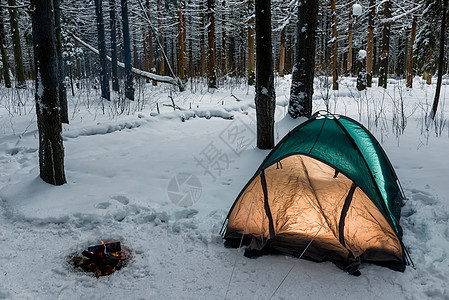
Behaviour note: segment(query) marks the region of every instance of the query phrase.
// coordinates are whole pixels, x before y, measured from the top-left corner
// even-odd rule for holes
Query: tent
[[[328,260],[354,275],[359,275],[358,267],[362,261],[383,265],[402,272],[410,260],[402,241],[402,230],[399,224],[401,206],[405,198],[396,175],[390,162],[382,148],[373,136],[364,126],[348,117],[328,114],[317,113],[311,118],[288,133],[269,154],[253,176],[240,193],[232,206],[221,231],[227,246],[236,247],[247,245],[245,256],[256,256],[269,253],[284,253],[319,262]]]

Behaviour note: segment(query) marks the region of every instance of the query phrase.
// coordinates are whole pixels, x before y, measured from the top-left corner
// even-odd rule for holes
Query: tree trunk
[[[369,4],[368,25],[367,49],[366,67],[367,73],[367,87],[371,87],[372,85],[373,67],[373,58],[374,36],[374,24],[375,8],[376,10],[375,4],[375,0],[370,0]]]
[[[256,32],[256,60],[257,65],[256,72],[256,93],[255,97],[257,126],[257,147],[260,149],[272,149],[274,146],[274,119],[276,100],[274,85],[272,50],[271,31],[271,0],[256,0],[255,9],[255,14],[256,22],[255,26]]]
[[[156,71],[155,68],[154,48],[153,41],[153,32],[151,28],[149,28],[148,31],[147,40],[146,44],[147,42],[149,49],[149,58],[148,56],[149,64],[149,71],[153,73],[157,72]],[[148,18],[150,19],[150,1],[146,0],[146,10]],[[153,85],[157,85],[157,81],[153,80],[152,83]]]
[[[201,76],[204,76],[206,73],[206,44],[204,36],[205,36],[205,32],[201,31],[200,41],[201,47]],[[202,30],[206,30],[206,24],[205,19],[206,19],[204,11],[205,9],[204,5],[204,1],[201,1],[200,12],[201,10],[201,26]]]
[[[383,26],[382,35],[382,52],[380,58],[379,79],[378,86],[381,86],[386,89],[387,88],[388,68],[389,58],[389,54],[390,34],[391,22],[387,21],[389,22],[384,22]],[[384,3],[384,18],[388,19],[391,18],[391,1],[387,0]]]
[[[60,13],[60,0],[53,0],[55,23],[56,45],[56,49],[58,60],[58,71],[59,87],[58,85],[59,91],[59,97],[61,112],[61,122],[64,123],[69,124],[68,114],[68,110],[67,93],[65,81],[65,66],[63,57],[62,44],[61,28]]]
[[[160,44],[159,51],[159,75],[164,76],[165,74],[165,64],[164,57],[162,51],[161,44],[162,46],[164,42],[163,33],[163,25],[162,21],[163,15],[162,4],[161,0],[158,0],[157,4],[158,12],[158,17],[159,37],[159,46]]]
[[[186,72],[187,64],[186,41],[186,22],[183,13],[185,9],[185,0],[180,0],[177,13],[178,19],[178,44],[177,46],[178,50],[177,57],[178,77],[185,82],[187,79]]]
[[[76,78],[79,79],[80,79],[82,74],[81,61],[79,55],[76,55]],[[79,47],[78,40],[77,42],[76,39],[74,44],[76,49]]]
[[[435,93],[434,102],[432,107],[431,118],[433,119],[435,118],[439,102],[440,93],[442,81],[443,70],[444,58],[445,38],[446,26],[447,14],[448,4],[448,0],[443,0],[441,27],[440,36],[440,45],[438,69],[438,73],[436,89]]]
[[[116,11],[115,0],[109,0],[110,12],[110,19],[111,41],[111,48],[112,70],[112,89],[117,92],[119,92],[118,68],[117,61],[117,47],[116,26],[117,28],[116,21]]]
[[[36,91],[35,97],[36,101],[36,109],[39,137],[39,154],[40,176],[45,182],[55,185],[61,185],[66,183],[64,168],[64,152],[63,143],[61,135],[62,128],[60,116],[60,105],[58,96],[58,59],[56,49],[56,40],[54,10],[52,1],[36,0],[31,1],[32,25],[36,79],[35,83]]]
[[[352,22],[353,17],[352,12],[352,6],[353,2],[352,1],[348,3],[351,5],[349,9],[350,9],[349,15],[348,28],[348,50],[347,61],[347,65],[346,69],[347,73],[351,74],[352,64],[352,58],[353,30],[353,26]]]
[[[136,26],[132,26],[136,19],[136,15],[133,9],[132,12],[132,17],[131,22],[132,32],[132,36],[133,54],[133,67],[137,69],[139,69],[138,58],[139,57],[137,47],[137,39]]]
[[[296,31],[297,36],[295,46],[295,60],[292,75],[292,84],[288,111],[292,118],[297,118],[301,116],[310,117],[312,113],[312,105],[313,85],[315,62],[316,40],[316,34],[319,0],[304,0],[301,6],[298,6],[298,17]]]
[[[121,0],[121,12],[122,16],[123,34],[124,57],[125,63],[125,97],[130,100],[134,100],[134,96],[133,77],[131,70],[132,70],[132,65],[130,43],[129,21],[128,20],[128,0]]]
[[[407,76],[407,81],[406,86],[410,88],[412,88],[413,80],[413,48],[416,35],[416,24],[417,18],[415,14],[413,17],[411,33],[410,38],[409,53],[408,57]]]
[[[224,12],[222,22],[222,38],[221,57],[221,64],[222,74],[225,75],[227,74],[227,40],[226,21],[226,16]],[[222,8],[226,13],[226,1],[224,0],[222,2]]]
[[[286,30],[286,26],[284,26],[281,31],[280,44],[280,48],[279,67],[279,75],[280,77],[284,77],[285,58],[285,50]]]
[[[208,0],[208,21],[209,19],[208,28],[208,88],[217,88],[216,76],[215,55],[216,50],[215,45],[215,14],[214,9],[215,11],[214,2],[216,0]]]
[[[109,101],[110,101],[109,75],[108,75],[106,47],[104,28],[104,25],[102,7],[102,0],[95,0],[96,19],[98,35],[97,35],[99,47],[100,67],[100,77],[101,93],[102,97]]]
[[[338,53],[337,28],[337,24],[336,5],[335,0],[331,0],[332,23],[332,47],[333,79],[333,90],[338,90]]]
[[[3,68],[3,72],[5,83],[5,87],[7,88],[11,88],[11,79],[9,73],[9,67],[8,58],[5,46],[5,35],[4,30],[3,13],[3,9],[4,8],[0,7],[0,48],[2,59]]]
[[[254,45],[254,0],[248,0],[248,85],[254,85],[255,77],[255,68]]]
[[[20,35],[18,23],[18,15],[17,8],[13,8],[17,5],[15,0],[8,0],[10,20],[12,36],[14,53],[15,64],[16,82],[16,88],[25,88],[26,86],[24,71],[21,44],[20,39]]]

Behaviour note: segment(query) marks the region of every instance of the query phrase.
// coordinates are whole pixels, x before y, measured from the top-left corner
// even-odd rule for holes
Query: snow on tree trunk
[[[39,135],[39,155],[40,177],[46,182],[55,185],[61,185],[66,183],[64,169],[64,152],[63,143],[61,135],[62,128],[60,114],[60,108],[58,88],[58,59],[56,49],[56,40],[54,10],[52,1],[38,0],[31,1],[32,24],[36,81],[36,92],[35,96],[36,104],[37,120]]]
[[[128,0],[121,0],[122,26],[123,24],[123,46],[124,50],[125,70],[125,97],[130,100],[134,100],[134,96],[133,77],[131,70],[132,70],[131,51],[130,46],[130,34],[129,30],[128,11]]]
[[[312,105],[313,85],[315,62],[316,40],[316,34],[319,0],[304,0],[298,7],[298,16],[296,32],[295,55],[295,60],[292,73],[292,82],[288,112],[293,119],[302,116],[310,117],[312,113]]]
[[[276,102],[274,83],[272,50],[271,27],[271,0],[256,0],[255,8],[256,50],[256,93],[255,97],[257,126],[257,147],[261,149],[270,149],[274,147],[274,117]]]

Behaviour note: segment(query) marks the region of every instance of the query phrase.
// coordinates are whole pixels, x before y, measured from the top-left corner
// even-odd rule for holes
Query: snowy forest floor
[[[281,255],[266,256],[255,259],[245,258],[242,250],[225,248],[219,234],[220,228],[235,198],[269,152],[255,149],[255,120],[254,89],[230,81],[222,88],[209,93],[200,83],[189,84],[187,92],[179,93],[164,85],[141,84],[136,88],[137,101],[102,101],[94,89],[75,90],[75,97],[69,96],[70,125],[63,125],[67,185],[56,187],[43,183],[38,176],[38,136],[33,103],[33,90],[17,91],[0,89],[0,298],[27,299],[90,299],[95,298],[122,299],[224,299],[235,261],[236,265],[228,293],[229,299],[268,299],[293,264],[294,269],[273,298],[282,299],[449,299],[449,179],[449,123],[448,88],[444,84],[437,122],[426,125],[425,116],[429,113],[435,89],[416,78],[413,89],[407,89],[403,80],[390,80],[388,90],[374,87],[360,94],[355,88],[355,78],[343,78],[338,92],[329,91],[328,79],[318,78],[315,87],[314,110],[325,109],[352,117],[368,127],[382,144],[398,175],[408,199],[402,211],[401,224],[404,230],[404,241],[416,265],[416,270],[409,266],[404,273],[369,264],[362,264],[360,277],[351,276],[329,263],[315,263]],[[98,278],[73,270],[67,262],[68,255],[100,240],[109,238],[119,239],[133,250],[129,265],[110,276]],[[277,107],[275,136],[277,141],[302,121],[286,118],[290,80],[276,78]],[[189,201],[176,204],[173,182],[179,173],[197,176],[201,186]],[[173,111],[171,97],[182,110]],[[184,185],[178,193],[188,193]],[[206,161],[214,155],[215,161]]]

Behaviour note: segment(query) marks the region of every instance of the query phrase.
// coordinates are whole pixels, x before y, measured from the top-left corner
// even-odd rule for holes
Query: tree
[[[3,70],[3,74],[5,82],[5,87],[7,88],[11,88],[11,81],[9,73],[9,67],[8,58],[5,46],[5,35],[4,31],[3,14],[3,9],[0,5],[0,53],[1,51]]]
[[[391,30],[391,20],[390,22],[391,14],[391,3],[389,0],[385,0],[383,4],[384,4],[384,12],[383,12],[385,19],[383,22],[382,39],[382,52],[380,57],[380,61],[379,76],[378,86],[382,86],[383,88],[387,88],[388,65],[389,61],[390,36]]]
[[[119,91],[118,69],[117,58],[117,42],[116,27],[117,27],[116,20],[116,5],[115,0],[109,0],[110,12],[110,19],[111,41],[111,47],[112,69],[112,89],[117,92]]]
[[[367,86],[370,87],[372,86],[372,79],[373,63],[374,29],[374,19],[376,7],[375,6],[375,0],[370,0],[369,4],[368,25],[367,49],[366,67],[367,73]]]
[[[315,62],[316,40],[316,34],[319,0],[304,0],[298,8],[297,24],[296,29],[295,60],[292,75],[292,82],[290,94],[290,98],[288,112],[293,119],[302,116],[310,117],[312,113],[312,105],[313,85]]]
[[[186,23],[183,11],[185,10],[185,0],[179,1],[177,14],[178,16],[178,52],[177,59],[178,71],[178,75],[183,81],[187,80],[186,74],[187,62],[186,39]]]
[[[431,113],[430,117],[433,119],[435,118],[439,102],[440,93],[442,81],[443,67],[444,58],[445,36],[447,16],[448,0],[443,0],[442,15],[441,20],[440,47],[439,55],[438,72],[437,83],[435,95]]]
[[[59,98],[61,110],[61,122],[64,123],[69,124],[68,114],[68,110],[67,93],[65,81],[65,68],[62,50],[61,22],[60,15],[60,0],[53,0],[55,21],[56,46],[57,55],[58,59],[58,71],[59,87],[58,85],[59,91]]]
[[[131,70],[132,70],[131,51],[130,46],[130,34],[129,30],[128,11],[128,0],[121,0],[121,12],[122,16],[123,36],[124,57],[125,61],[125,97],[130,100],[134,100],[134,96],[133,77]]]
[[[271,0],[256,0],[255,8],[256,30],[256,91],[255,98],[257,126],[257,147],[260,149],[270,149],[274,147],[274,117],[276,102],[274,83],[272,50],[271,31]]]
[[[337,18],[336,5],[335,0],[331,0],[332,22],[332,48],[333,80],[333,90],[338,90],[338,60],[337,62],[338,56],[338,51],[337,30]]]
[[[56,49],[56,40],[55,23],[53,1],[37,0],[31,1],[32,25],[36,79],[35,84],[36,92],[35,96],[36,102],[36,108],[39,137],[39,155],[40,177],[46,182],[55,185],[61,185],[66,183],[64,168],[64,152],[63,143],[61,135],[62,128],[60,114],[60,108],[58,88],[58,59]]]
[[[16,85],[17,88],[22,88],[26,87],[26,85],[23,65],[22,50],[20,39],[19,25],[18,14],[15,0],[8,0],[8,9],[10,17],[11,30],[13,42],[14,57],[15,61]]]
[[[248,17],[249,15],[248,22],[248,85],[254,85],[255,75],[255,70],[254,49],[254,1],[252,0],[248,0]]]
[[[413,51],[414,43],[416,35],[416,29],[417,17],[415,14],[413,17],[410,37],[409,52],[408,58],[407,73],[407,79],[406,86],[410,88],[412,88],[413,80]]]
[[[215,45],[215,13],[214,0],[207,0],[208,4],[208,61],[208,88],[216,88],[217,86],[216,72],[215,59],[215,54],[216,50]]]
[[[98,33],[97,34],[98,43],[99,47],[100,67],[100,79],[101,91],[102,97],[109,101],[110,101],[110,97],[109,76],[107,62],[106,45],[104,29],[104,25],[102,7],[102,0],[95,0],[95,6],[97,29]]]

